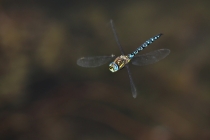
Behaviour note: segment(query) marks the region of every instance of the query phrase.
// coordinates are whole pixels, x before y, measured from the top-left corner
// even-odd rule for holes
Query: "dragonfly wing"
[[[135,65],[141,66],[150,64],[155,63],[166,57],[170,52],[170,50],[168,49],[158,49],[160,50],[156,50],[152,52],[150,52],[146,54],[140,55],[136,55],[132,60],[132,64]]]
[[[132,78],[129,66],[127,64],[126,66],[128,73],[130,81],[131,88],[132,94],[132,95],[135,99],[137,96],[137,91]]]
[[[115,55],[110,55],[112,56],[101,56],[87,57],[83,57],[77,60],[77,65],[81,66],[82,67],[97,67],[102,65],[106,63],[111,60],[114,56]]]

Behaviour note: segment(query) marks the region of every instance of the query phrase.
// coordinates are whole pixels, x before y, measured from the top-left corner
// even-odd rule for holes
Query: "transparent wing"
[[[136,98],[137,96],[137,91],[132,78],[129,66],[127,64],[126,66],[128,73],[130,81],[131,89],[133,98]]]
[[[106,63],[111,60],[114,56],[115,55],[110,55],[112,56],[101,56],[87,57],[83,57],[77,60],[77,65],[81,66],[82,67],[97,67],[102,65]]]
[[[168,49],[158,49],[160,50],[156,50],[152,52],[150,52],[146,54],[141,55],[137,55],[131,60],[133,65],[136,65],[141,66],[150,64],[155,63],[164,58],[170,53],[170,50]]]

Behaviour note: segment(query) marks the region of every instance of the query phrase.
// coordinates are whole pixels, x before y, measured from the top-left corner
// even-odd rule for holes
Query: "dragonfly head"
[[[114,62],[113,62],[109,64],[109,69],[111,72],[115,72],[119,70],[119,69],[118,65]]]

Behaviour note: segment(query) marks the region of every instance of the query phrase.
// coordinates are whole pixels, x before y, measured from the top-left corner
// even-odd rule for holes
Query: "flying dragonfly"
[[[77,60],[77,64],[82,67],[97,67],[103,65],[108,62],[115,58],[115,61],[114,59],[114,61],[109,64],[109,70],[112,72],[116,72],[121,69],[125,67],[126,67],[130,81],[132,95],[135,99],[137,96],[137,91],[131,75],[130,69],[128,63],[130,62],[134,65],[141,66],[151,64],[157,62],[162,59],[169,55],[170,51],[169,49],[161,49],[150,52],[146,54],[141,55],[137,55],[137,54],[149,45],[153,43],[156,40],[161,37],[162,33],[158,34],[151,38],[146,41],[134,51],[132,53],[125,55],[124,51],[119,41],[114,25],[112,20],[110,20],[111,25],[113,33],[119,48],[121,52],[121,55],[117,57],[116,56],[116,59],[114,55],[108,56],[99,56],[83,57]]]

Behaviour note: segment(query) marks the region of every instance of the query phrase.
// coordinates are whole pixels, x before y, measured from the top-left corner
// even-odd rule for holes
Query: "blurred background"
[[[160,0],[137,0],[125,1],[119,0],[111,1],[95,0],[89,1],[81,0],[76,2],[68,0],[1,0],[0,5],[0,140],[7,140],[126,140],[210,140],[210,134],[210,26],[210,2],[206,0],[195,1],[185,0],[168,1]],[[140,53],[144,53],[163,48],[171,49],[170,55],[157,63],[141,67],[130,65],[131,71],[137,90],[138,94],[136,100],[132,97],[128,75],[125,69],[113,74],[108,69],[108,64],[95,68],[87,68],[79,67],[75,62],[82,56],[121,55],[109,23],[110,19],[113,19],[119,39],[126,53],[130,53],[151,37],[159,33],[164,33],[162,37]]]

